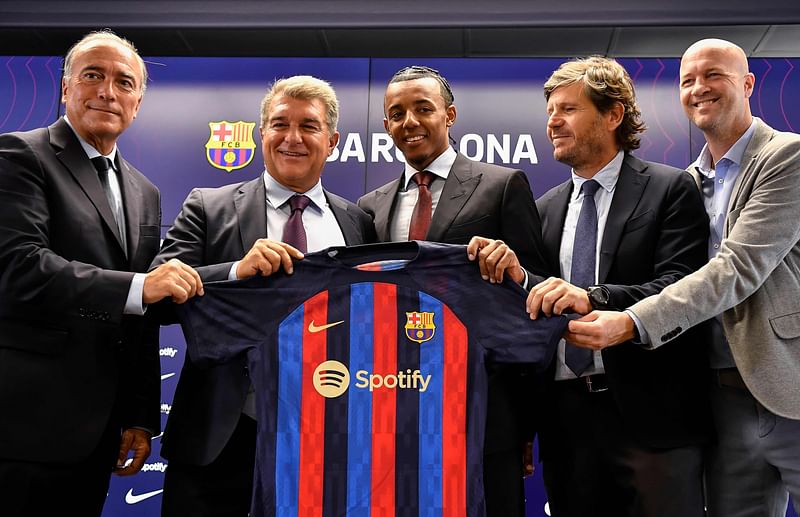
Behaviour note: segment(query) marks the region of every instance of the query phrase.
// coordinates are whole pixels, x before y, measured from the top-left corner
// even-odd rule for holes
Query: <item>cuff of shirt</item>
[[[520,268],[523,270],[524,276],[524,280],[521,285],[527,292],[529,289],[529,275],[526,269],[524,268]]]
[[[135,273],[132,280],[124,309],[123,314],[143,316],[147,308],[143,301],[143,292],[144,282],[146,275],[143,273]]]
[[[238,280],[237,272],[238,264],[242,261],[237,261],[232,264],[232,265],[229,271],[228,278],[228,280]]]
[[[634,312],[629,309],[623,311],[632,319],[635,325],[636,329],[637,337],[632,340],[634,343],[642,345],[645,348],[651,348],[649,336],[646,330],[643,326],[641,322]]]

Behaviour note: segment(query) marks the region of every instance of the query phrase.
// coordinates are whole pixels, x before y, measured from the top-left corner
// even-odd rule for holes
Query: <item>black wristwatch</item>
[[[599,286],[590,286],[586,289],[589,300],[594,310],[602,310],[608,308],[610,293],[607,287],[601,285]]]

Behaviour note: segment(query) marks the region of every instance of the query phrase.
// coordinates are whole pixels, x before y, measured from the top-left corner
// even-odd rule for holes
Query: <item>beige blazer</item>
[[[776,131],[757,118],[755,132],[744,153],[741,171],[735,183],[728,210],[723,242],[717,255],[698,271],[665,288],[660,294],[646,298],[631,307],[649,335],[653,348],[673,339],[694,325],[722,313],[725,332],[736,364],[746,384],[757,400],[774,413],[793,419],[800,419],[800,242],[800,135]]]

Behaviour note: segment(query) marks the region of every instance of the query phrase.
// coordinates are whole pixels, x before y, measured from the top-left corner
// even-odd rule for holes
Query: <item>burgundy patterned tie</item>
[[[413,211],[409,228],[409,240],[425,240],[431,221],[432,213],[432,197],[429,187],[434,178],[433,172],[425,171],[415,173],[411,178],[418,186],[418,199]]]
[[[302,216],[303,212],[310,202],[310,199],[304,195],[293,195],[288,201],[291,208],[291,214],[284,227],[282,241],[293,246],[305,254],[307,251],[307,238],[303,223]]]

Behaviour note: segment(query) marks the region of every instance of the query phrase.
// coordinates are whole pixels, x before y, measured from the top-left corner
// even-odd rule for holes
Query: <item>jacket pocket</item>
[[[67,345],[69,334],[67,330],[42,327],[38,325],[21,323],[8,320],[0,320],[0,348],[14,349],[26,352],[50,355],[62,355]]]
[[[794,339],[800,337],[800,312],[798,312],[770,318],[770,325],[777,336],[782,339]]]
[[[141,237],[155,237],[160,238],[161,234],[160,233],[160,227],[156,225],[150,225],[141,224],[139,227],[139,232]]]

